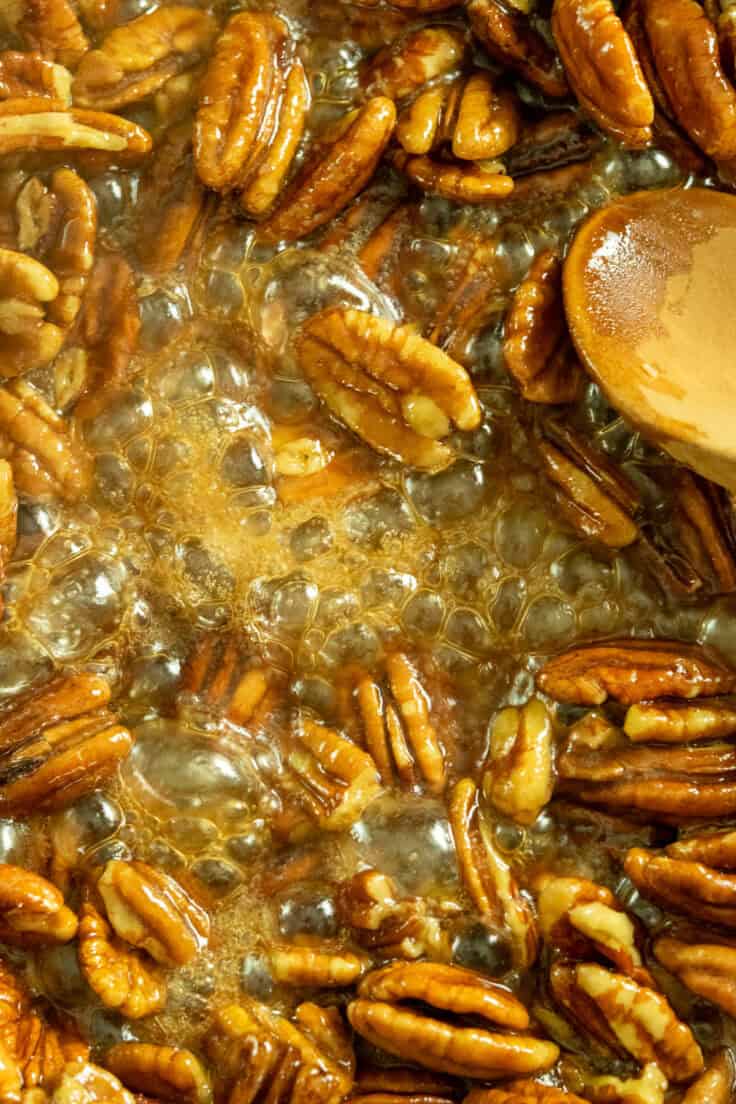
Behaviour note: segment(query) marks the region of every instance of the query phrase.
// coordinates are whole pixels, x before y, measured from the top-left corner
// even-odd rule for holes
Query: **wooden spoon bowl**
[[[695,470],[736,492],[736,197],[704,188],[634,193],[596,212],[578,231],[564,265],[564,304],[573,341],[587,370],[616,408],[645,434]]]

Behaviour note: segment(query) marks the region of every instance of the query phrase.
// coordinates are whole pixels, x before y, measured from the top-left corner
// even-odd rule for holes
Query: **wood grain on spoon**
[[[736,197],[701,188],[636,193],[620,199],[594,214],[578,231],[564,266],[565,305],[572,337],[585,366],[613,404],[646,435],[699,472],[736,492],[736,374],[733,363],[736,346]]]

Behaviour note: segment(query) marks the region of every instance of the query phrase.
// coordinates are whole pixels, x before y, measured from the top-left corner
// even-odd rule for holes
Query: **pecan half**
[[[703,578],[712,578],[718,591],[729,593],[736,589],[736,532],[733,509],[727,491],[685,469],[679,469],[675,476],[674,503],[674,519],[680,542],[687,556]]]
[[[269,241],[292,240],[306,236],[330,220],[345,207],[368,183],[392,135],[396,119],[396,110],[392,100],[379,96],[369,99],[360,109],[344,118],[334,142],[319,145],[280,198],[275,208],[259,229],[260,236]]]
[[[57,888],[45,879],[29,870],[6,864],[0,864],[0,940],[13,945],[25,946],[50,945],[69,942],[77,932],[77,917],[64,903],[64,898]]]
[[[81,399],[75,408],[75,414],[81,419],[89,419],[99,413],[129,378],[131,361],[137,346],[141,324],[137,292],[133,272],[122,256],[111,254],[98,257],[89,279],[82,312],[80,334],[83,341],[83,368],[81,385],[74,393],[76,398],[81,393]]]
[[[600,705],[610,697],[625,704],[633,704],[649,699],[668,697],[688,699],[731,692],[736,686],[736,674],[699,646],[663,640],[633,640],[577,646],[547,662],[537,677],[539,688],[556,700],[586,705]]]
[[[514,180],[504,173],[500,162],[478,163],[446,162],[426,156],[412,156],[401,152],[394,155],[394,163],[421,191],[461,203],[478,204],[508,197],[514,191]]]
[[[149,152],[152,145],[152,138],[144,128],[117,115],[74,107],[68,110],[55,110],[55,105],[44,97],[6,100],[0,103],[0,154],[27,153],[38,151],[83,151],[106,164],[137,158]]]
[[[556,488],[556,500],[566,518],[579,533],[614,548],[626,547],[639,537],[639,527],[634,517],[640,502],[637,490],[624,474],[579,435],[558,422],[546,420],[540,427],[537,445],[544,472]]]
[[[576,111],[560,110],[547,113],[540,118],[527,122],[524,126],[519,140],[503,159],[507,172],[516,178],[547,172],[582,161],[588,161],[600,146],[602,141],[601,137]]]
[[[156,961],[166,965],[180,965],[189,962],[207,945],[210,931],[209,917],[173,877],[142,862],[127,862],[110,860],[96,886],[104,902],[109,921],[117,935],[134,946],[145,949]]]
[[[2,51],[0,55],[0,100],[30,98],[46,96],[62,107],[67,107],[71,102],[71,75],[65,67],[45,59],[40,52]]]
[[[472,29],[491,55],[503,64],[515,71],[550,97],[564,97],[568,91],[564,71],[555,52],[522,12],[509,0],[470,0],[467,9]]]
[[[527,967],[535,960],[537,951],[537,934],[533,912],[519,890],[510,868],[493,843],[492,830],[477,802],[477,789],[472,780],[466,778],[457,783],[451,793],[448,814],[456,849],[458,865],[466,889],[480,914],[510,931],[514,960],[519,967]]]
[[[389,321],[356,309],[329,308],[306,321],[297,340],[297,354],[306,378],[334,414],[374,448],[425,470],[438,470],[448,465],[454,452],[440,440],[450,432],[452,422],[464,431],[476,428],[480,421],[480,405],[466,370],[407,326],[397,326]]]
[[[432,87],[418,95],[399,115],[396,132],[397,141],[409,153],[419,155],[426,154],[447,144],[453,156],[462,160],[481,161],[499,157],[515,144],[521,129],[520,113],[516,97],[507,89],[501,89],[489,74],[481,70],[447,84]]]
[[[328,988],[342,988],[352,984],[365,973],[368,966],[367,960],[349,951],[332,951],[299,945],[291,946],[275,946],[268,952],[274,979],[283,984],[294,986]]]
[[[656,940],[653,946],[654,953],[659,962],[693,992],[719,1006],[732,1016],[736,1013],[736,948],[716,943],[686,942],[667,936]]]
[[[110,695],[109,685],[103,677],[89,674],[58,676],[39,690],[33,690],[12,700],[0,714],[0,813],[7,815],[62,808],[94,789],[113,774],[132,748],[133,738],[106,708]]]
[[[403,1000],[420,1001],[433,1011],[476,1016],[488,1023],[521,1032],[528,1026],[528,1013],[509,991],[468,970],[434,963],[400,963],[385,967],[366,976],[359,985],[358,996],[348,1007],[348,1017],[355,1030],[373,1044],[397,1056],[438,1071],[465,1077],[492,1079],[508,1075],[541,1072],[554,1064],[559,1052],[554,1044],[523,1034],[505,1034],[482,1027],[457,1026],[436,1016],[412,1011],[401,1004]]]
[[[628,707],[624,723],[624,731],[632,742],[684,743],[713,740],[736,733],[736,706],[727,701],[721,702],[715,701],[694,705],[687,703],[666,703],[657,704],[645,702]]]
[[[482,781],[483,793],[495,808],[520,824],[531,825],[550,799],[554,788],[554,735],[551,716],[545,704],[539,698],[534,698],[522,708],[510,707],[501,711],[495,719],[491,732],[490,751]]]
[[[717,33],[702,8],[695,0],[642,0],[641,7],[644,25],[658,74],[680,124],[697,145],[712,157],[725,160],[736,156],[736,94],[721,66]]]
[[[108,1104],[136,1104],[136,1097],[124,1087],[120,1080],[107,1070],[88,1062],[78,1060],[69,1062],[65,1067],[53,1097],[54,1104],[100,1104],[104,1101]]]
[[[22,253],[0,248],[0,333],[2,337],[2,351],[0,355],[0,376],[11,378],[41,366],[52,360],[61,348],[63,334],[60,328],[47,320],[50,305],[59,293],[58,280],[46,266]]]
[[[195,65],[207,52],[216,34],[216,23],[211,15],[194,7],[173,4],[139,16],[110,31],[97,49],[91,50],[83,57],[75,73],[73,84],[74,101],[80,106],[113,111],[144,98],[157,90],[171,77]]]
[[[91,904],[83,904],[81,912],[79,928],[78,953],[81,970],[87,982],[105,1006],[119,1010],[122,1015],[135,1019],[160,1011],[166,1004],[166,982],[160,972],[145,963],[139,955],[114,938],[110,925]]]
[[[631,41],[610,0],[555,0],[552,18],[553,33],[570,83],[582,106],[602,129],[627,145],[635,147],[645,146],[651,141],[651,125],[654,119],[654,103]]]
[[[338,899],[341,917],[346,925],[350,927],[354,938],[367,949],[388,958],[414,959],[429,955],[436,959],[443,957],[446,947],[438,909],[433,909],[431,902],[418,897],[401,898],[394,881],[376,869],[368,869],[357,873],[341,885]]]
[[[74,66],[90,47],[70,0],[24,0],[19,5],[5,4],[3,10],[3,17],[8,18],[12,28],[23,40],[28,47],[41,53],[43,57],[70,67]]]
[[[132,1089],[165,1100],[184,1101],[188,1104],[210,1104],[212,1093],[207,1073],[198,1059],[189,1050],[136,1042],[125,1042],[114,1045],[106,1054],[105,1061],[111,1072]]]
[[[676,849],[667,848],[667,854],[656,854],[643,849],[633,848],[627,854],[624,865],[625,872],[643,894],[672,910],[730,929],[736,928],[736,876],[730,869],[707,865],[705,861],[698,861],[696,852],[692,859],[679,857]]]
[[[455,28],[443,26],[428,26],[407,32],[380,50],[363,66],[360,74],[362,87],[368,95],[383,95],[395,100],[400,100],[416,92],[429,81],[453,71],[461,64],[468,49],[464,34]]]
[[[582,388],[583,374],[568,333],[562,301],[562,265],[552,250],[546,250],[536,257],[527,275],[515,292],[505,321],[503,353],[506,366],[518,386],[523,397],[532,402],[556,404],[574,401]]]
[[[70,501],[76,500],[87,488],[90,476],[89,458],[75,436],[70,436],[68,424],[49,406],[38,391],[18,379],[0,390],[0,453],[11,462],[16,488],[32,496],[53,494]]]
[[[237,725],[243,725],[252,719],[266,696],[269,686],[269,671],[263,665],[254,661],[243,641],[236,638],[210,635],[203,638],[193,650],[189,657],[183,674],[182,689],[197,696]]]

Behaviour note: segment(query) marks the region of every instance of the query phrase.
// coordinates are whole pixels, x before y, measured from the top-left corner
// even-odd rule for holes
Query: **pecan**
[[[310,318],[302,327],[296,346],[303,373],[333,413],[374,448],[425,470],[438,470],[450,463],[454,452],[440,440],[450,432],[451,422],[466,431],[477,427],[480,421],[480,405],[467,371],[409,328],[355,309],[330,308]]]
[[[587,1099],[594,1104],[664,1104],[668,1083],[667,1079],[655,1063],[647,1063],[639,1077],[623,1079],[613,1076],[586,1076],[582,1078]]]
[[[59,352],[63,339],[63,334],[59,327],[47,320],[50,305],[59,293],[58,281],[52,272],[38,261],[22,253],[0,248],[0,331],[3,347],[0,356],[0,375],[8,379],[48,363]]]
[[[669,703],[655,704],[646,702],[630,706],[625,716],[624,731],[632,742],[684,743],[713,740],[736,733],[736,706],[729,702],[713,701],[695,705],[684,703]]]
[[[508,864],[499,853],[492,839],[492,830],[477,802],[477,789],[472,780],[466,778],[457,783],[451,794],[449,806],[449,819],[454,839],[459,869],[467,891],[481,915],[505,927],[510,933],[515,963],[521,967],[527,967],[534,961],[537,951],[537,932],[532,910],[521,894]]]
[[[568,109],[546,113],[540,118],[527,122],[524,126],[519,140],[503,159],[507,172],[514,177],[523,177],[529,174],[549,171],[581,161],[587,161],[601,145],[601,136],[575,112]]]
[[[674,518],[681,545],[701,576],[713,579],[718,590],[727,594],[736,590],[736,531],[733,511],[728,494],[723,489],[685,469],[676,471],[675,484]]]
[[[196,8],[173,4],[142,15],[110,31],[97,49],[91,50],[83,57],[75,73],[73,84],[74,101],[81,106],[113,111],[144,98],[157,90],[171,77],[194,65],[207,53],[216,33],[216,25],[212,16]]]
[[[79,928],[78,953],[82,974],[105,1006],[118,1010],[132,1020],[160,1011],[166,1004],[166,983],[160,972],[143,962],[141,957],[113,937],[112,930],[100,913],[90,903],[82,906]]]
[[[444,162],[427,156],[411,156],[402,152],[394,155],[394,163],[406,176],[424,192],[462,203],[477,204],[508,197],[514,189],[514,180],[504,173],[499,162],[473,163]]]
[[[518,386],[523,397],[529,401],[555,404],[575,401],[581,390],[583,374],[567,330],[562,299],[562,265],[552,250],[546,250],[536,257],[527,275],[515,292],[505,322],[503,351],[505,364]]]
[[[292,986],[330,988],[341,988],[353,984],[366,970],[368,963],[364,958],[350,952],[342,950],[332,951],[309,946],[295,945],[293,946],[274,946],[269,953],[273,977],[278,982]]]
[[[208,706],[215,708],[234,724],[242,725],[251,720],[266,697],[269,686],[269,670],[253,660],[241,641],[234,637],[221,637],[210,635],[203,638],[193,650],[187,661],[183,676],[182,688],[204,700]]]
[[[23,1078],[20,1068],[17,1062],[4,1044],[0,1042],[0,1099],[9,1104],[19,1104],[22,1098]]]
[[[362,1094],[397,1094],[405,1097],[426,1096],[451,1098],[458,1093],[458,1085],[454,1079],[428,1071],[410,1067],[393,1066],[389,1067],[361,1065],[356,1073],[355,1088]]]
[[[463,1104],[588,1104],[581,1097],[552,1086],[533,1081],[525,1080],[511,1082],[500,1088],[473,1089],[465,1098]]]
[[[0,714],[0,810],[3,815],[13,815],[31,810],[52,810],[62,808],[94,789],[113,774],[132,748],[133,738],[106,708],[111,689],[104,678],[90,674],[60,675],[40,689],[31,691],[12,700]]]
[[[134,946],[145,949],[157,962],[167,965],[180,965],[189,962],[207,945],[210,929],[209,917],[173,877],[142,862],[125,862],[112,859],[106,866],[97,886],[104,902],[109,921],[118,936]]]
[[[526,825],[532,824],[550,799],[554,788],[554,737],[551,717],[544,703],[539,698],[533,698],[522,708],[510,707],[501,711],[495,719],[491,733],[490,751],[482,781],[483,793],[495,808],[516,822]]]
[[[0,55],[0,100],[45,97],[49,98],[62,107],[67,107],[71,102],[71,75],[65,67],[47,60],[37,52],[2,51]]]
[[[436,959],[441,956],[445,948],[440,920],[430,903],[420,897],[399,898],[397,887],[391,879],[377,870],[369,869],[357,873],[340,886],[339,903],[341,916],[346,925],[351,927],[354,938],[364,947],[385,957],[394,958],[415,959],[430,954]]]
[[[635,147],[645,146],[651,141],[651,125],[654,119],[654,103],[631,41],[610,0],[555,0],[552,18],[554,36],[570,83],[583,108],[602,129],[627,145]]]
[[[89,458],[75,437],[69,436],[69,426],[45,401],[39,392],[22,381],[15,381],[0,390],[0,452],[11,462],[16,488],[30,495],[54,494],[71,501],[77,499],[87,488],[90,476]]]
[[[488,1023],[521,1032],[528,1027],[528,1013],[509,991],[468,970],[434,963],[400,963],[388,966],[367,975],[359,985],[358,996],[348,1007],[348,1017],[355,1030],[373,1044],[403,1059],[408,1058],[427,1068],[464,1077],[492,1079],[508,1075],[541,1072],[554,1064],[559,1052],[554,1044],[524,1034],[505,1034],[482,1027],[457,1026],[436,1016],[412,1011],[401,1004],[402,1000],[419,1001],[433,1011],[476,1016]]]
[[[296,1012],[301,1015],[299,1028],[254,1000],[244,1006],[230,1005],[216,1011],[204,1048],[217,1071],[218,1087],[225,1090],[225,1097],[231,1104],[256,1098],[262,1090],[266,1100],[272,1092],[279,1099],[297,1102],[312,1099],[328,1104],[337,1104],[351,1086],[354,1061],[351,1052],[340,1049],[339,1061],[333,1049],[326,1053],[322,1048],[325,1038],[325,1016],[331,1012],[339,1016],[336,1010],[320,1009],[318,1038],[313,1040],[308,1031],[316,1026],[317,1018],[311,1011],[314,1007],[302,1005]],[[330,1034],[333,1046],[337,1027],[333,1020]]]
[[[106,164],[144,155],[150,151],[152,143],[150,135],[141,127],[119,116],[96,110],[86,110],[75,107],[68,110],[54,110],[55,106],[45,97],[6,100],[0,103],[0,154],[46,151],[87,151]]]
[[[693,992],[719,1006],[732,1016],[736,1013],[736,948],[716,943],[686,942],[667,936],[656,940],[653,947],[654,953],[659,962]]]
[[[369,99],[360,109],[344,118],[338,130],[338,136],[334,141],[320,144],[282,195],[273,211],[260,227],[260,235],[267,241],[292,240],[306,236],[338,214],[368,183],[391,137],[396,119],[396,110],[392,100],[380,96]]]
[[[433,327],[428,336],[431,341],[460,363],[465,364],[470,360],[475,339],[489,324],[494,322],[506,303],[506,298],[501,290],[494,265],[497,247],[496,241],[482,238],[473,242],[467,254],[461,260],[455,277],[450,277],[447,282],[451,289],[443,302],[438,305]]]
[[[50,882],[29,870],[15,866],[0,863],[0,941],[21,946],[50,945],[69,942],[77,932],[77,917],[64,903],[63,896]]]
[[[209,1104],[212,1098],[211,1088],[206,1071],[195,1055],[185,1049],[133,1042],[115,1044],[106,1054],[105,1061],[110,1071],[126,1085],[135,1090],[165,1100],[184,1101],[188,1104]]]
[[[736,94],[721,66],[717,33],[700,6],[693,0],[642,0],[641,7],[645,29],[657,71],[676,116],[685,131],[699,147],[712,157],[725,160],[736,156]]]
[[[368,95],[383,95],[395,100],[400,100],[416,92],[429,81],[453,71],[463,62],[467,49],[465,36],[455,28],[440,26],[429,26],[410,31],[382,49],[363,65],[361,72],[361,86]]]
[[[324,1007],[311,1002],[304,1002],[295,1009],[295,1019],[299,1029],[313,1043],[329,1062],[333,1063],[350,1082],[354,1077],[356,1063],[352,1035],[338,1007]]]
[[[29,1094],[31,1090],[53,1090],[59,1083],[69,1062],[77,1065],[88,1057],[89,1048],[77,1035],[51,1026],[31,1011],[22,1017],[9,1031],[4,1031],[5,1043],[11,1050],[21,1074],[24,1088]]]
[[[669,697],[688,699],[731,692],[736,686],[736,674],[702,648],[673,641],[632,639],[607,643],[577,646],[548,661],[537,676],[539,688],[556,700],[588,705],[601,705],[609,696],[627,705],[650,699]]]
[[[113,254],[98,257],[89,279],[81,317],[81,337],[84,341],[81,398],[74,412],[80,419],[91,418],[101,411],[120,388],[126,383],[130,373],[130,362],[137,345],[141,322],[135,281],[131,268],[121,256]]]
[[[310,101],[309,88],[301,61],[294,57],[288,29],[282,20],[266,13],[243,12],[232,17],[217,43],[202,84],[194,138],[195,159],[199,176],[207,186],[223,191],[242,189],[241,201],[248,214],[261,215],[270,207],[281,189],[301,138]]]
[[[420,155],[436,151],[447,143],[453,156],[462,160],[481,161],[499,157],[515,144],[520,132],[520,114],[516,97],[507,89],[499,89],[491,76],[481,69],[468,77],[458,78],[451,83],[433,87],[421,93],[400,114],[395,135],[402,147],[410,154]]]
[[[85,1061],[72,1061],[64,1069],[58,1086],[53,1095],[54,1104],[99,1104],[136,1104],[136,1098],[123,1086],[118,1078],[108,1071]]]
[[[43,57],[72,68],[86,52],[89,45],[70,0],[24,0],[19,5],[7,4],[3,6],[3,17],[9,17],[12,28],[30,49],[40,52]]]
[[[550,97],[564,97],[568,90],[563,68],[555,52],[515,5],[507,0],[469,0],[467,10],[472,29],[491,55],[503,64],[515,71]]]
[[[687,1091],[679,1104],[731,1104],[733,1091],[735,1083],[733,1058],[730,1051],[723,1051],[719,1052],[709,1064],[706,1070],[693,1084]]]
[[[557,502],[566,518],[579,533],[614,548],[626,547],[639,537],[639,528],[634,517],[640,502],[636,489],[624,474],[580,436],[559,423],[546,420],[540,427],[537,445],[544,472],[555,487]]]
[[[392,652],[385,659],[386,685],[367,674],[358,677],[356,687],[357,706],[362,720],[364,745],[376,764],[385,785],[391,785],[395,774],[404,785],[414,785],[420,778],[431,792],[440,792],[444,789],[446,774],[444,750],[430,713],[431,700],[421,681],[418,669],[404,652]]]
[[[194,175],[191,128],[186,122],[169,129],[158,144],[142,186],[140,196],[137,247],[138,256],[148,271],[155,274],[167,273],[179,264],[182,259],[195,253],[207,227],[207,217],[211,206],[203,186]]]
[[[17,530],[17,513],[18,503],[13,478],[12,468],[7,461],[0,461],[0,584],[3,580],[5,568],[11,559],[16,546]],[[2,612],[2,602],[0,598],[0,615]]]
[[[30,178],[19,193],[16,205],[18,224],[18,245],[24,252],[31,253],[51,270],[57,278],[59,290],[55,299],[50,302],[46,313],[49,321],[67,329],[77,316],[93,262],[97,228],[97,208],[93,192],[77,173],[68,169],[59,169],[53,173],[47,187],[38,177]]]
[[[680,858],[676,847],[667,849],[667,854],[657,854],[636,847],[627,853],[624,868],[628,876],[642,893],[668,908],[729,929],[736,928],[736,876],[728,867],[724,869],[709,865],[697,859],[698,852],[694,849],[684,852],[694,858]]]

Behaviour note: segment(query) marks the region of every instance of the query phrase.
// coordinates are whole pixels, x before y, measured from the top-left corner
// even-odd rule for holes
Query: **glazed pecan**
[[[90,903],[82,905],[79,928],[78,953],[81,970],[87,982],[105,1006],[118,1010],[122,1015],[135,1019],[160,1011],[166,1004],[166,981],[156,968],[146,964],[140,956],[115,938],[109,925],[98,911]]]
[[[223,715],[234,724],[243,725],[252,719],[266,696],[269,686],[269,673],[266,667],[254,661],[243,641],[235,637],[208,635],[199,642],[190,655],[183,673],[182,690],[195,695]]]
[[[457,78],[450,83],[434,86],[420,93],[399,115],[396,132],[397,139],[406,152],[417,155],[427,154],[447,145],[453,156],[462,160],[481,161],[499,157],[514,145],[519,136],[521,126],[518,102],[510,90],[497,87],[497,83],[487,72],[480,70],[467,77]]]
[[[105,1062],[110,1071],[131,1089],[163,1100],[184,1101],[188,1104],[208,1104],[213,1097],[207,1073],[195,1055],[185,1049],[134,1042],[123,1042],[115,1045],[106,1053]]]
[[[63,896],[50,882],[29,870],[6,864],[0,864],[0,940],[6,943],[22,946],[50,945],[69,942],[77,934],[77,916],[65,906]]]
[[[526,825],[532,824],[551,797],[554,787],[554,735],[551,716],[545,704],[539,698],[533,698],[522,708],[510,707],[501,711],[495,719],[491,733],[490,751],[482,781],[483,793],[496,809],[518,823]]]
[[[73,84],[74,102],[80,106],[113,111],[144,98],[157,90],[171,77],[196,64],[207,53],[216,33],[216,23],[212,16],[195,7],[173,4],[144,14],[110,31],[97,49],[87,52],[76,69]]]
[[[654,119],[654,103],[631,41],[610,0],[555,0],[552,18],[554,36],[570,83],[583,108],[602,129],[627,145],[635,147],[645,146],[651,141],[651,125]]]
[[[736,1013],[736,947],[715,943],[697,942],[693,939],[684,942],[668,935],[655,941],[653,948],[655,956],[663,966],[693,992],[719,1006],[732,1016]]]
[[[55,110],[56,106],[44,97],[29,98],[0,101],[0,154],[63,150],[66,154],[74,150],[81,151],[104,164],[113,163],[140,157],[150,151],[152,143],[151,136],[140,126],[117,115],[95,110],[86,110],[75,107],[68,110]]]
[[[630,706],[627,711],[624,723],[624,730],[631,742],[685,743],[718,739],[736,733],[736,706],[728,701],[713,701],[695,705],[687,703],[666,703],[657,704],[645,702]]]
[[[378,96],[370,99],[354,113],[350,113],[341,123],[334,141],[320,143],[282,195],[273,211],[260,227],[260,235],[268,241],[291,240],[306,236],[338,214],[368,183],[391,137],[396,119],[396,110],[392,100]]]
[[[452,422],[463,431],[478,427],[481,410],[472,384],[465,370],[407,326],[398,326],[385,319],[352,309],[329,308],[306,321],[297,340],[297,354],[306,378],[335,415],[374,448],[425,470],[440,470],[452,461],[453,451],[441,439],[449,434]]]
[[[679,1104],[731,1104],[734,1087],[736,1080],[734,1072],[734,1063],[730,1051],[723,1050],[717,1053],[708,1066],[705,1072],[695,1081],[682,1098]]]
[[[339,1045],[335,1049],[335,1040],[344,1029],[337,1027],[333,1016],[340,1017],[336,1009],[319,1009],[318,1038],[314,1040],[309,1033],[318,1019],[310,1012],[315,1006],[301,1005],[297,1011],[301,1015],[299,1027],[252,1000],[244,1006],[230,1005],[216,1011],[205,1044],[205,1049],[217,1072],[217,1094],[233,1104],[243,1100],[275,1098],[296,1103],[312,1099],[327,1104],[337,1104],[351,1087],[354,1061],[349,1046]],[[324,1051],[327,1025],[330,1048]],[[333,1013],[332,1022],[326,1025],[325,1017]]]
[[[481,237],[472,240],[466,254],[464,249],[457,270],[447,281],[449,292],[438,306],[429,339],[462,365],[472,361],[473,343],[489,323],[493,323],[506,305],[506,298],[501,289],[495,268],[497,241]]]
[[[502,171],[502,165],[497,161],[482,163],[447,162],[426,156],[413,156],[401,152],[394,155],[394,164],[423,192],[461,203],[478,204],[507,197],[514,191],[514,180]]]
[[[736,687],[736,674],[699,646],[663,640],[632,640],[577,646],[548,661],[537,676],[539,688],[556,700],[586,705],[600,705],[610,697],[624,704],[633,704],[646,700],[667,697],[688,699],[730,692]]]
[[[403,785],[414,785],[421,780],[431,792],[442,792],[446,779],[445,753],[430,712],[431,700],[421,680],[418,669],[404,652],[392,652],[385,659],[386,683],[379,682],[372,675],[362,674],[356,680],[356,702],[362,722],[362,741],[376,764],[385,785],[391,785],[396,775]]]
[[[736,875],[726,860],[722,865],[707,865],[707,858],[701,858],[697,848],[698,837],[684,842],[684,847],[678,851],[678,845],[668,847],[666,854],[658,854],[636,847],[627,853],[624,868],[628,876],[642,893],[668,908],[680,913],[730,929],[736,928]],[[723,838],[723,833],[711,838],[705,837],[705,856],[716,851]],[[728,833],[721,849],[727,851],[733,833]]]
[[[586,1099],[595,1104],[664,1104],[668,1083],[667,1079],[655,1063],[647,1063],[639,1076],[625,1079],[613,1076],[595,1076],[585,1075],[581,1078],[576,1078],[575,1087],[578,1087],[577,1080],[583,1080],[581,1088],[586,1094]]]
[[[3,4],[2,19],[8,21],[12,29],[31,50],[38,51],[44,58],[58,62],[67,67],[73,67],[90,47],[70,0],[23,0],[22,4],[9,3]]]
[[[157,962],[167,965],[181,965],[190,961],[207,945],[210,929],[209,917],[173,877],[142,862],[110,860],[96,886],[104,902],[109,921],[117,935],[128,943],[146,950]]]
[[[540,118],[526,122],[519,140],[503,159],[507,172],[516,178],[534,174],[540,174],[581,161],[587,161],[601,145],[601,137],[577,112],[569,110],[547,112]]]
[[[555,487],[556,500],[563,514],[574,528],[585,537],[593,538],[610,547],[618,548],[627,546],[639,537],[639,527],[634,519],[639,503],[639,497],[635,487],[624,474],[579,435],[557,421],[545,420],[539,430],[537,445],[544,472]]]
[[[86,1061],[79,1060],[69,1062],[64,1069],[58,1086],[53,1095],[54,1104],[129,1104],[137,1104],[137,1098],[125,1088],[118,1078],[108,1071]]]
[[[0,1098],[10,1104],[17,1104],[22,1099],[23,1081],[22,1073],[16,1060],[5,1045],[0,1042]]]
[[[703,578],[713,579],[716,589],[729,594],[736,589],[736,530],[734,526],[734,514],[728,494],[725,490],[685,469],[679,469],[675,475],[674,502],[674,519],[679,538],[686,555]]]
[[[11,462],[16,488],[32,496],[52,494],[71,501],[77,499],[87,488],[90,476],[89,459],[76,437],[69,434],[68,424],[48,405],[39,392],[23,381],[17,380],[0,390],[0,453]]]
[[[437,1098],[451,1098],[458,1093],[458,1085],[454,1078],[412,1067],[394,1066],[387,1067],[361,1064],[356,1072],[354,1089],[362,1094],[392,1094],[404,1097],[429,1096]]]
[[[503,353],[506,366],[518,386],[523,397],[532,402],[557,404],[573,401],[581,391],[583,374],[568,333],[562,301],[562,264],[551,250],[546,250],[536,257],[527,275],[515,292],[505,321]]]
[[[400,898],[394,881],[374,868],[357,873],[341,885],[339,896],[340,914],[345,924],[351,928],[354,938],[367,949],[388,958],[415,959],[430,954],[435,961],[445,956],[447,946],[441,924],[441,909],[432,907],[432,903],[417,897]]]
[[[77,316],[94,258],[97,227],[97,207],[93,192],[77,173],[68,169],[59,169],[53,173],[47,186],[39,177],[31,177],[20,191],[16,204],[18,248],[32,255],[54,273],[59,285],[58,295],[48,304],[46,314],[49,321],[65,329],[71,326]]]
[[[250,215],[261,215],[271,207],[281,189],[302,136],[306,114],[310,104],[310,92],[302,62],[295,58],[287,26],[281,19],[266,13],[243,12],[232,17],[217,43],[201,86],[194,138],[195,161],[200,178],[209,187],[223,191],[242,190],[241,203]]]
[[[466,890],[481,915],[504,927],[510,932],[513,955],[516,965],[527,968],[534,960],[537,952],[537,934],[533,913],[528,903],[521,894],[508,864],[498,851],[493,841],[491,828],[477,802],[477,788],[471,779],[466,778],[457,783],[451,794],[448,813],[456,849],[458,865]]]
[[[550,97],[564,97],[568,90],[563,68],[555,52],[527,18],[511,0],[468,0],[467,9],[472,29],[492,56],[515,71]]]
[[[294,986],[328,988],[342,988],[352,984],[365,973],[368,966],[367,960],[351,952],[343,950],[330,951],[321,946],[315,948],[303,945],[282,946],[274,946],[269,952],[272,974],[275,980],[283,984]]]
[[[2,1032],[5,1044],[11,1051],[20,1071],[26,1093],[31,1096],[32,1090],[49,1092],[56,1089],[71,1062],[76,1066],[86,1061],[89,1054],[89,1048],[78,1035],[54,1027],[31,1011],[9,1029]]]
[[[0,584],[4,577],[5,568],[11,559],[16,546],[17,532],[17,516],[18,502],[14,484],[12,468],[8,462],[3,460],[0,464]],[[2,599],[0,599],[0,615],[2,612]]]
[[[418,91],[429,81],[452,72],[461,64],[467,51],[465,36],[455,28],[438,25],[432,25],[407,32],[376,53],[361,69],[361,86],[368,95],[384,95],[394,100],[400,100]]]
[[[534,1081],[525,1080],[509,1082],[504,1087],[494,1088],[473,1089],[465,1098],[463,1104],[586,1104],[583,1098],[559,1088]]]
[[[58,353],[64,338],[60,328],[48,320],[49,306],[59,294],[59,282],[46,266],[22,253],[0,248],[0,333],[2,337],[2,351],[0,355],[0,376],[10,378],[46,364]]]
[[[465,1077],[492,1079],[508,1075],[540,1072],[550,1067],[558,1057],[558,1049],[554,1044],[523,1034],[502,1034],[485,1027],[465,1027],[444,1021],[438,1016],[409,1010],[401,1001],[420,1001],[434,1012],[477,1016],[487,1023],[522,1032],[528,1027],[528,1015],[523,1005],[507,990],[468,970],[434,963],[400,963],[385,967],[367,975],[358,987],[358,998],[348,1006],[348,1017],[355,1030],[373,1044],[397,1056],[438,1071]]]
[[[0,810],[3,815],[14,815],[32,810],[52,810],[62,808],[94,789],[116,772],[119,764],[129,753],[133,744],[132,736],[106,708],[110,695],[110,687],[103,677],[83,673],[76,675],[60,675],[41,688],[12,699],[0,714]]]
[[[92,418],[106,406],[129,377],[131,360],[137,346],[141,322],[136,286],[132,270],[122,256],[110,254],[98,257],[89,279],[82,312],[80,336],[83,341],[81,380],[72,392],[73,399],[82,396],[75,409],[75,414],[82,419]]]
[[[68,107],[71,102],[71,75],[65,67],[45,59],[39,52],[2,51],[0,55],[0,100],[30,98],[46,96],[62,107]]]
[[[676,116],[685,131],[701,149],[714,158],[725,160],[736,157],[736,92],[721,67],[717,32],[696,0],[642,0],[641,8],[645,30],[659,77]]]

